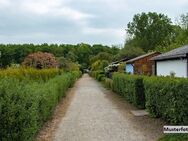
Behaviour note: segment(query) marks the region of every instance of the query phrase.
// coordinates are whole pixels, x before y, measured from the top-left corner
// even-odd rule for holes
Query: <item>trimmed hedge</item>
[[[113,77],[113,90],[117,93],[124,97],[130,102],[132,103],[139,108],[143,108],[146,107],[152,117],[161,117],[166,121],[171,124],[188,125],[188,79],[184,78],[159,77],[137,76],[139,75],[129,75],[121,73],[116,73]]]
[[[105,79],[105,73],[102,71],[93,71],[89,74],[97,80],[100,81],[104,81]]]
[[[72,73],[66,73],[55,77],[46,82],[42,81],[38,81],[34,82],[32,81],[29,83],[24,81],[20,81],[19,79],[7,77],[0,80],[0,136],[0,140],[5,141],[32,141],[37,132],[41,127],[44,122],[50,117],[55,107],[60,99],[65,96],[66,90],[71,86],[72,86],[75,81],[81,74],[77,72]]]
[[[113,87],[113,80],[108,78],[105,78],[104,83],[107,88],[112,89]]]
[[[113,75],[113,90],[117,93],[126,98],[129,102],[133,103],[136,107],[141,108],[145,108],[145,98],[143,82],[143,78],[140,76],[132,75],[128,75],[121,73],[117,73]]]
[[[145,77],[144,80],[145,91],[146,97],[146,107],[150,113],[153,117],[161,117],[167,121],[172,124],[181,124],[188,125],[188,79],[182,78],[159,77],[158,77]]]
[[[157,140],[160,141],[188,141],[188,134],[168,134],[164,136]]]

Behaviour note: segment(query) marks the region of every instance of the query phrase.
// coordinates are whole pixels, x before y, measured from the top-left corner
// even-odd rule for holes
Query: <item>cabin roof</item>
[[[152,58],[152,60],[166,60],[178,58],[183,58],[187,56],[188,52],[188,45],[185,45],[185,46],[175,49],[163,54],[157,56]]]
[[[114,62],[111,63],[113,64],[118,64],[118,63],[127,61],[129,59],[126,57],[122,59]]]
[[[143,58],[147,57],[156,53],[160,53],[158,52],[151,52],[146,54],[145,54],[132,59],[129,60],[125,63],[132,63]]]

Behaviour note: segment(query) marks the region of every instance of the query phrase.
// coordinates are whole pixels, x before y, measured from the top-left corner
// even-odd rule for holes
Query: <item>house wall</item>
[[[140,59],[134,62],[134,73],[136,74],[140,74],[151,75],[153,74],[155,70],[154,71],[154,66],[155,62],[151,60],[150,59],[160,54],[160,53],[157,52],[155,53]]]
[[[161,75],[164,76],[170,75],[171,72],[174,72],[176,77],[187,77],[187,61],[186,59],[180,60],[180,59],[178,60],[171,60],[157,61],[156,64],[156,72],[159,77]]]
[[[126,72],[129,73],[133,74],[134,73],[134,69],[132,64],[126,64]]]

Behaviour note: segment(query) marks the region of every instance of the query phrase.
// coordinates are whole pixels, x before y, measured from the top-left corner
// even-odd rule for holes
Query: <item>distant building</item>
[[[155,66],[155,74],[159,76],[164,76],[175,75],[177,77],[188,77],[188,45],[181,47],[173,50],[169,52],[162,54],[151,59],[155,61],[156,68]]]
[[[126,68],[125,68],[127,73],[136,74],[141,74],[150,75],[154,74],[155,70],[155,68],[154,61],[150,59],[152,58],[159,55],[160,54],[162,53],[158,52],[150,52],[152,53],[145,54],[132,59],[127,61],[126,64]]]

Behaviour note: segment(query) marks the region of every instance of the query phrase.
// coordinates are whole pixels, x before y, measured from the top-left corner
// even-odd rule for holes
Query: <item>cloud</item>
[[[0,9],[2,7],[6,7],[10,5],[10,1],[8,0],[0,0]]]
[[[0,0],[0,43],[21,43],[26,42],[41,43],[45,42],[50,43],[77,43],[82,42],[95,43],[114,44],[123,43],[125,39],[126,34],[125,30],[127,23],[131,21],[134,15],[138,13],[151,11],[154,12],[163,13],[167,15],[172,19],[177,17],[181,14],[187,12],[188,4],[188,0],[158,0],[156,1],[148,0],[83,0]]]
[[[88,18],[94,17],[93,16],[87,13],[82,12],[72,8],[70,6],[66,5],[64,1],[60,0],[28,0],[30,1],[26,1],[21,4],[21,7],[23,11],[32,12],[30,13],[35,14],[41,16],[52,16],[64,18],[77,21],[84,20],[86,20]]]

